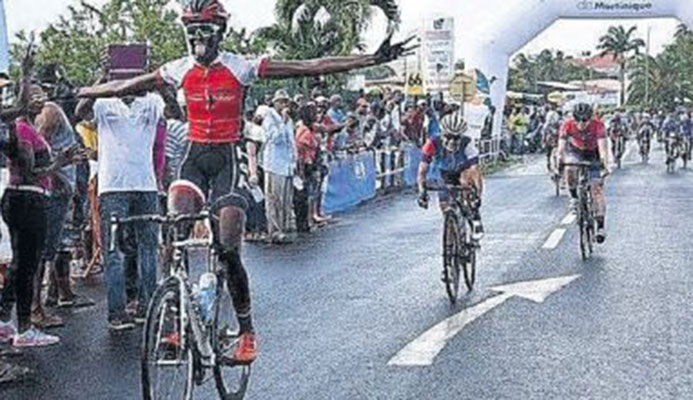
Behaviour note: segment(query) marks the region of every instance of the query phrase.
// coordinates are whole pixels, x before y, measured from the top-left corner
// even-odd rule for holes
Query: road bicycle
[[[639,140],[639,146],[641,159],[643,164],[647,164],[649,161],[649,156],[651,149],[651,142],[650,135],[643,133]]]
[[[622,168],[622,159],[625,153],[626,139],[624,135],[619,135],[616,141],[614,154],[617,164],[617,168],[620,169]]]
[[[578,184],[577,188],[578,198],[578,203],[576,211],[576,220],[579,230],[579,246],[582,259],[585,261],[589,259],[593,253],[596,240],[596,225],[595,210],[592,186],[592,179],[590,175],[591,169],[595,168],[597,164],[590,162],[577,162],[575,163],[566,163],[565,167],[574,167],[578,168]]]
[[[550,177],[554,185],[555,193],[556,197],[559,197],[561,192],[561,185],[563,177],[561,173],[562,168],[558,160],[558,150],[555,146],[551,152],[550,159]]]
[[[683,169],[687,169],[688,164],[691,159],[691,143],[690,138],[684,137],[681,138],[680,145],[680,156],[683,162]]]
[[[233,362],[232,355],[238,344],[239,337],[233,305],[227,286],[226,270],[219,267],[218,258],[211,237],[202,239],[188,238],[191,225],[201,222],[210,227],[214,216],[205,210],[197,215],[146,215],[124,218],[112,216],[110,249],[115,250],[115,238],[119,228],[126,224],[155,223],[161,226],[165,257],[162,263],[167,275],[159,284],[152,297],[147,311],[141,361],[141,377],[143,398],[147,400],[162,399],[192,399],[194,389],[213,379],[219,396],[222,400],[239,400],[244,397],[248,387],[251,369],[249,365],[241,365]],[[205,272],[212,283],[204,293],[189,281],[189,269],[194,252],[206,254]]]
[[[448,185],[427,185],[427,190],[442,192],[449,191],[451,201],[444,213],[443,244],[443,275],[442,280],[445,285],[446,291],[451,303],[455,305],[459,292],[460,275],[463,276],[468,291],[472,291],[476,278],[477,252],[480,244],[472,238],[474,209],[478,208],[479,200],[476,188],[472,186]]]
[[[680,152],[679,141],[677,137],[670,134],[666,139],[666,158],[667,172],[671,174],[675,172],[676,166],[676,160],[680,157]]]

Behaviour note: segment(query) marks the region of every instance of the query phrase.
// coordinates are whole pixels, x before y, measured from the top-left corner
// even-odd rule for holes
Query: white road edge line
[[[552,250],[556,248],[559,244],[563,238],[566,232],[566,229],[565,229],[559,228],[561,229],[556,229],[549,237],[546,242],[542,247],[544,249],[548,250]]]

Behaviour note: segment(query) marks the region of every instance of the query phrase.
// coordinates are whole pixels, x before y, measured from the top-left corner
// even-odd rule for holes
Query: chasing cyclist
[[[171,185],[169,203],[170,209],[186,214],[200,211],[199,205],[205,202],[212,205],[219,221],[213,232],[220,260],[227,270],[228,285],[238,317],[241,335],[238,347],[232,357],[236,363],[251,364],[257,358],[257,344],[251,318],[251,306],[248,276],[241,257],[241,249],[248,199],[237,190],[239,171],[236,146],[240,142],[245,90],[259,79],[278,79],[332,74],[382,64],[410,54],[416,46],[406,47],[413,37],[403,43],[391,44],[389,36],[375,54],[371,55],[305,60],[279,61],[266,58],[251,60],[239,55],[222,51],[221,46],[225,36],[229,17],[219,0],[187,0],[182,18],[191,55],[168,63],[156,71],[128,80],[112,82],[78,90],[78,97],[94,99],[98,98],[121,97],[156,90],[165,86],[184,89],[190,124],[190,146],[180,171],[182,180]],[[251,181],[258,180],[251,176]]]
[[[637,138],[640,148],[640,152],[641,156],[645,159],[649,156],[651,147],[651,141],[655,131],[656,131],[656,125],[652,122],[650,114],[644,113],[642,118],[642,122],[638,130]]]
[[[546,120],[543,127],[543,143],[546,150],[547,160],[547,168],[549,171],[553,171],[554,167],[553,159],[555,150],[557,146],[559,133],[562,123],[562,116],[556,110],[554,105],[546,115]]]
[[[667,155],[668,163],[670,158],[678,158],[671,155],[678,149],[679,142],[680,128],[680,122],[675,112],[672,112],[668,114],[663,123],[663,128],[665,144],[665,150]]]
[[[585,162],[590,162],[595,165],[589,171],[592,181],[592,187],[596,210],[597,232],[596,238],[598,243],[604,243],[606,236],[605,226],[606,204],[606,199],[604,191],[604,176],[601,172],[606,169],[608,157],[608,148],[605,129],[601,121],[593,117],[593,109],[589,104],[580,103],[573,109],[573,118],[566,121],[562,128],[558,145],[559,159],[565,164]],[[578,170],[575,166],[566,165],[565,169],[570,195],[571,209],[576,210],[578,199],[577,186],[578,182],[577,175]]]
[[[420,164],[417,181],[419,190],[418,205],[423,208],[428,208],[429,197],[426,188],[426,181],[431,164],[433,164],[440,169],[442,181],[445,185],[458,185],[475,188],[477,199],[472,211],[472,240],[479,241],[483,236],[483,226],[481,220],[480,210],[483,191],[483,179],[479,167],[479,152],[471,138],[464,135],[469,128],[461,111],[457,111],[444,117],[441,121],[441,127],[442,133],[440,137],[428,139],[422,150],[423,158]],[[446,211],[451,199],[448,191],[444,190],[439,193],[439,204],[442,212]]]
[[[625,149],[625,145],[627,138],[628,124],[624,121],[624,117],[618,112],[617,112],[610,121],[608,130],[611,141],[612,147],[612,153],[617,160],[623,155],[622,153]],[[622,144],[623,148],[619,149],[619,143],[621,139],[623,140]]]

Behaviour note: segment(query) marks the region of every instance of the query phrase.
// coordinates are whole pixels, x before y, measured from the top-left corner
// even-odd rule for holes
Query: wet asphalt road
[[[544,172],[543,159],[538,158],[488,179],[483,212],[488,236],[483,239],[476,288],[451,308],[440,280],[440,233],[442,220],[436,207],[424,211],[414,207],[414,195],[400,195],[373,203],[343,216],[343,221],[288,247],[247,246],[245,258],[251,274],[256,325],[261,337],[261,357],[254,366],[248,399],[693,399],[692,313],[693,295],[693,212],[693,171],[666,175],[661,149],[656,146],[651,165],[640,165],[633,150],[625,164],[609,181],[608,241],[588,263],[580,260],[575,226],[563,226],[568,231],[554,250],[541,248],[566,216],[566,199],[553,197],[552,184]],[[104,294],[98,285],[87,289],[98,301],[97,307],[75,312],[67,318],[68,327],[55,331],[64,339],[56,348],[28,351],[20,362],[35,369],[33,377],[21,385],[0,387],[0,399],[139,399],[139,331],[113,336],[106,331]],[[443,319],[498,295],[489,289],[502,284],[573,275],[581,276],[541,304],[515,297],[477,319],[449,340],[432,365],[423,367],[387,366],[388,361],[407,344]],[[212,383],[196,391],[196,399],[215,399]]]

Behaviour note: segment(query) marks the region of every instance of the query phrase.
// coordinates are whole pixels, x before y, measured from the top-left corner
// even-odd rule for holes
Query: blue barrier
[[[376,196],[376,169],[374,156],[372,152],[365,152],[360,154],[350,155],[336,160],[330,163],[328,180],[324,194],[323,207],[326,213],[331,213],[344,211],[356,206],[365,201],[372,199]]]

